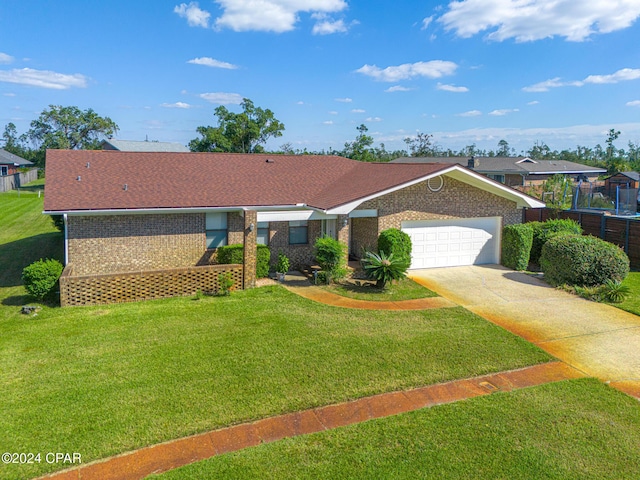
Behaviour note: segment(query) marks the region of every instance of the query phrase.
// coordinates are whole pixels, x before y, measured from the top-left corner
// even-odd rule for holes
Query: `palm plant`
[[[409,266],[408,262],[393,258],[393,254],[386,255],[383,250],[379,253],[367,252],[361,262],[364,270],[368,278],[375,279],[377,287],[383,289],[390,281],[402,279],[406,277],[406,272]]]

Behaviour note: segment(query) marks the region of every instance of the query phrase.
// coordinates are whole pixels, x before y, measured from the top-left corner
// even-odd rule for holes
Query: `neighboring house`
[[[33,168],[35,164],[3,149],[0,149],[0,176],[6,176],[13,175],[18,172],[22,169],[27,168]]]
[[[133,152],[189,152],[190,150],[185,146],[179,143],[171,142],[147,141],[134,141],[109,139],[111,140],[104,140],[101,145],[103,150],[113,150]]]
[[[422,268],[500,262],[501,226],[522,222],[524,208],[542,208],[544,203],[456,164],[410,164],[366,163],[335,156],[202,153],[143,153],[96,151],[48,150],[47,155],[47,194],[45,198],[45,213],[65,215],[65,262],[72,267],[73,275],[90,275],[207,265],[218,246],[243,242],[245,246],[244,287],[255,285],[255,258],[247,258],[258,243],[270,245],[273,263],[280,251],[289,256],[295,268],[314,263],[313,245],[319,236],[328,235],[344,242],[352,256],[359,257],[365,249],[375,249],[379,232],[392,227],[404,230],[411,236],[413,244],[412,268]]]
[[[625,189],[638,189],[640,184],[640,173],[633,171],[628,172],[620,172],[605,179],[605,192],[610,197],[615,197],[615,193],[618,186]]]
[[[0,192],[3,192],[16,189],[27,183],[37,179],[37,170],[33,163],[3,149],[0,149]]]
[[[563,160],[536,160],[526,157],[403,157],[392,161],[391,163],[433,163],[460,164],[508,186],[529,186],[540,185],[550,177],[556,174],[571,176],[576,182],[580,180],[592,182],[597,180],[598,176],[606,173],[606,169],[597,168]]]

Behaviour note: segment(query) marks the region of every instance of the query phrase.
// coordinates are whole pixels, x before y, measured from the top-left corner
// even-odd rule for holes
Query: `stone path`
[[[216,430],[147,447],[40,478],[63,480],[135,480],[144,478],[150,474],[163,472],[218,455],[295,436],[313,433],[442,404],[454,402],[499,391],[509,391],[558,381],[583,377],[581,372],[561,362],[552,362],[526,368],[428,386],[409,390],[392,392],[346,402],[278,416]]]

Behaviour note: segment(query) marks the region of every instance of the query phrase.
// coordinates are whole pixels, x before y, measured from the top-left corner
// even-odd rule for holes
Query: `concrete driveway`
[[[613,386],[640,399],[640,317],[606,305],[588,301],[553,288],[537,278],[496,265],[412,270],[409,276],[415,281],[481,316],[537,345],[559,359],[589,375],[609,383]]]

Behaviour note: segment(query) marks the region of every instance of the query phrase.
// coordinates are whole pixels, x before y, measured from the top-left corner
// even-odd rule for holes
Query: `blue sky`
[[[111,117],[120,127],[119,139],[187,142],[196,137],[196,126],[215,125],[214,109],[221,104],[236,112],[243,97],[250,98],[258,106],[271,109],[286,128],[283,136],[267,144],[274,149],[287,142],[299,149],[338,149],[355,138],[357,125],[366,124],[375,140],[390,149],[404,148],[403,139],[418,132],[431,133],[440,147],[459,149],[474,142],[479,148],[494,149],[502,138],[519,152],[541,141],[556,149],[603,144],[610,127],[623,132],[616,145],[625,148],[628,141],[640,142],[640,0],[466,0],[447,2],[396,0],[202,0],[198,2],[165,1],[3,0],[0,4],[0,128],[13,121],[21,134],[48,104],[93,108],[98,114]]]

